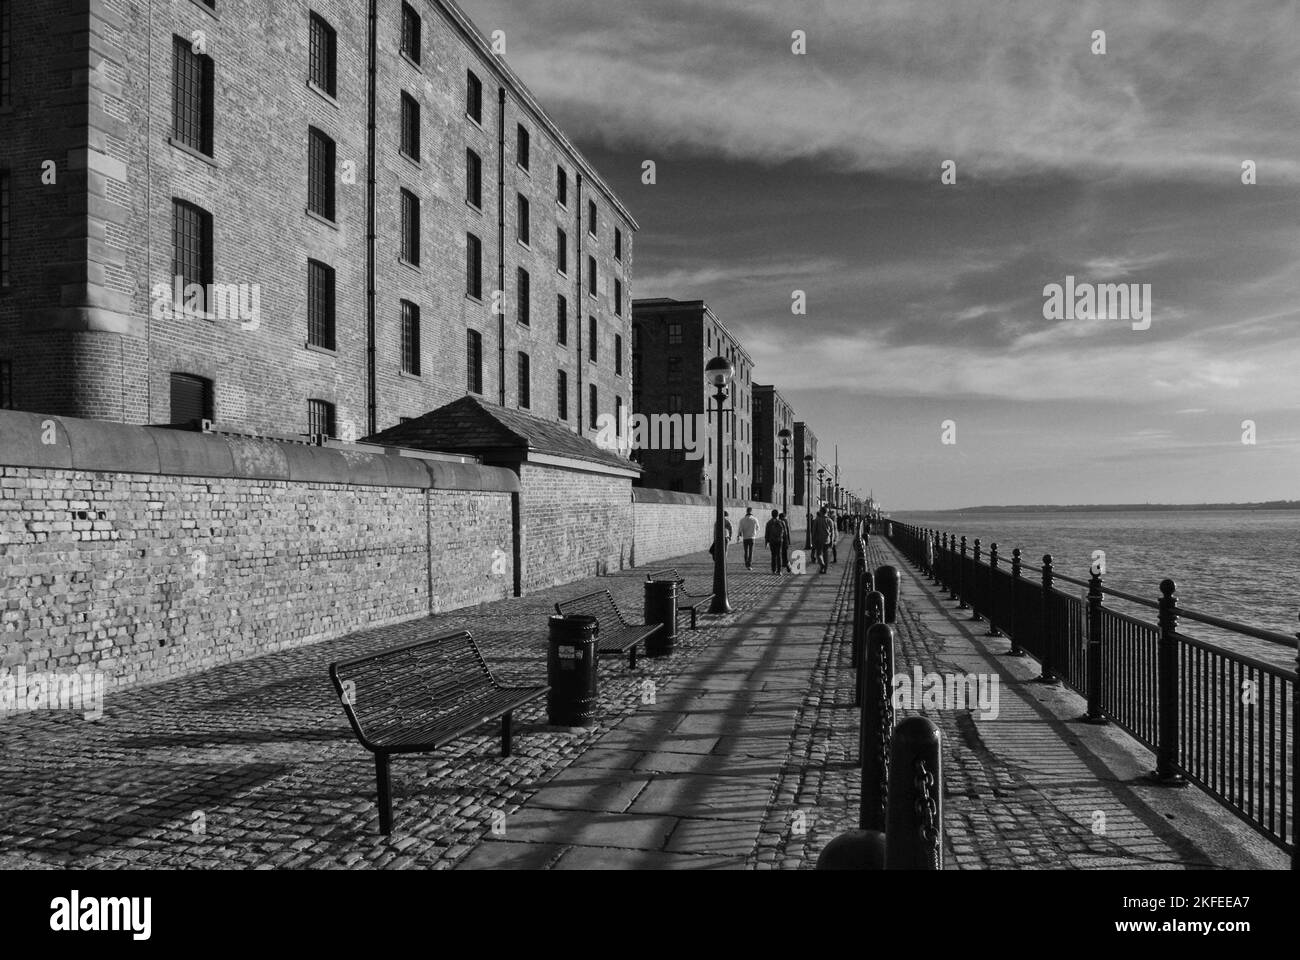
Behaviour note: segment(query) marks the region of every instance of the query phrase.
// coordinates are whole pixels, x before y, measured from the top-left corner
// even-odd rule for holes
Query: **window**
[[[569,417],[568,408],[568,380],[567,371],[560,369],[557,373],[557,412],[559,419],[567,421]]]
[[[616,436],[621,438],[623,435],[623,401],[621,396],[616,395],[615,400],[615,414]]]
[[[467,234],[466,251],[467,281],[466,291],[468,296],[478,300],[482,300],[481,240],[473,234]]]
[[[517,269],[517,320],[524,325],[530,325],[530,277],[527,271],[522,267]]]
[[[336,436],[335,421],[335,409],[333,404],[326,401],[315,399],[308,399],[308,435],[313,436],[322,435],[332,438]]]
[[[557,202],[562,206],[567,207],[567,194],[568,180],[566,171],[561,167],[557,166]]]
[[[669,412],[681,412],[683,409],[683,399],[681,394],[677,393],[670,393],[668,396],[668,408]]]
[[[11,214],[11,186],[10,173],[6,171],[0,171],[0,287],[6,287],[10,285],[11,263],[11,226],[10,222]]]
[[[592,429],[596,429],[598,425],[598,406],[597,402],[598,398],[597,387],[595,384],[589,384],[589,424]]]
[[[598,344],[598,338],[597,321],[594,316],[590,316],[588,327],[589,349],[589,360],[594,363],[597,362]]]
[[[668,344],[680,344],[683,342],[682,327],[681,323],[668,323]]]
[[[482,209],[482,182],[481,177],[482,165],[480,156],[471,149],[466,149],[466,201],[475,208]]]
[[[325,264],[314,260],[308,260],[308,345],[334,350],[336,346],[335,325],[336,308],[335,289],[335,271]]]
[[[471,393],[482,394],[483,390],[482,375],[482,336],[477,330],[467,330],[467,388]]]
[[[310,18],[309,80],[312,84],[331,97],[336,97],[336,84],[337,42],[335,30],[320,16],[313,12]]]
[[[175,140],[211,157],[213,151],[214,83],[213,78],[213,62],[210,57],[194,52],[191,42],[176,35],[174,42],[173,115],[173,136]]]
[[[420,349],[420,310],[416,304],[404,300],[401,302],[402,314],[402,371],[417,376],[421,374]]]
[[[403,90],[401,97],[401,151],[410,158],[418,161],[420,157],[420,108],[416,100]]]
[[[520,408],[527,409],[531,406],[530,387],[530,365],[528,353],[519,352],[517,361],[518,391],[518,404]]]
[[[318,129],[310,127],[309,134],[308,210],[332,222],[335,218],[335,187],[336,147],[334,141],[327,135]]]
[[[614,255],[616,260],[622,261],[622,234],[621,229],[616,228],[614,234]]]
[[[588,287],[589,295],[593,297],[597,296],[598,283],[596,262],[594,257],[589,256],[588,263]]]
[[[615,291],[614,304],[616,316],[622,316],[623,290],[621,279],[615,278]]]
[[[564,295],[557,295],[556,304],[557,308],[556,312],[557,328],[557,342],[562,345],[567,345],[567,301]]]
[[[517,162],[518,166],[525,170],[529,170],[530,154],[530,136],[528,131],[521,123],[517,127]]]
[[[623,372],[623,342],[620,334],[616,334],[614,340],[614,358],[615,374],[621,376]]]
[[[588,209],[588,230],[590,235],[596,236],[597,230],[597,211],[595,202],[589,200]]]
[[[170,378],[170,423],[181,424],[203,419],[214,420],[212,382],[204,378],[182,373],[171,373]]]
[[[419,199],[411,192],[404,189],[401,192],[401,258],[409,264],[418,266],[420,249],[420,212]]]
[[[401,52],[411,59],[414,63],[419,64],[421,59],[421,18],[409,4],[402,3],[402,19]]]
[[[0,409],[14,409],[12,361],[6,359],[0,361]]]
[[[9,104],[11,95],[11,6],[9,0],[0,0],[0,106],[5,106]]]
[[[476,123],[482,123],[482,84],[480,80],[472,71],[467,71],[467,80],[466,111],[468,117]]]
[[[213,277],[212,222],[211,214],[195,205],[179,200],[173,200],[173,277],[180,277],[182,289],[186,289],[192,284],[198,284],[203,289],[205,301]]]
[[[530,242],[530,203],[521,193],[517,198],[517,240],[527,246]]]
[[[567,275],[568,271],[567,246],[567,236],[565,231],[561,228],[557,227],[556,233],[557,255],[557,269],[559,273]]]

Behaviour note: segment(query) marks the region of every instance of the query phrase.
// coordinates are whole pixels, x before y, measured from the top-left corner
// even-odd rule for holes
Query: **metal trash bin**
[[[646,624],[659,623],[663,625],[645,641],[645,653],[651,657],[662,657],[672,653],[677,639],[677,580],[646,580],[644,596],[644,620]]]
[[[599,631],[599,623],[595,617],[587,615],[552,615],[549,619],[549,644],[547,666],[549,690],[547,696],[548,720],[550,724],[560,726],[594,726],[596,722],[597,684],[597,656],[596,641]]]

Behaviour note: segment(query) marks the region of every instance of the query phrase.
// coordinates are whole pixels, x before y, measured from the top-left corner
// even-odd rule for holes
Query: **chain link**
[[[934,775],[923,758],[919,757],[915,760],[914,775],[914,789],[915,797],[914,808],[918,837],[927,850],[928,855],[932,857],[937,855],[937,843],[940,832],[937,785]]]

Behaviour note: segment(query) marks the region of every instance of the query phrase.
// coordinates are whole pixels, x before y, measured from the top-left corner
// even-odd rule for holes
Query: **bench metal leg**
[[[378,807],[380,832],[385,835],[391,834],[393,823],[391,787],[389,759],[388,755],[376,752],[375,757],[378,792]]]
[[[512,750],[512,711],[508,711],[502,717],[502,738],[501,757],[510,757]]]

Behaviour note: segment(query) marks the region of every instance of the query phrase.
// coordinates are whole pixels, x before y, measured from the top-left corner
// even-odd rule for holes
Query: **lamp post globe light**
[[[811,528],[812,524],[811,491],[812,469],[813,458],[811,454],[807,454],[804,458],[805,469],[804,498],[806,510],[806,531],[805,550],[810,550],[812,546],[812,538]]]
[[[709,610],[712,614],[725,614],[731,611],[726,594],[724,506],[724,406],[733,372],[732,364],[725,357],[715,356],[705,366],[705,379],[715,390],[714,396],[717,410],[717,497],[714,548],[713,598]]]
[[[789,445],[792,434],[788,428],[782,428],[778,434],[782,444],[781,456],[783,464],[782,479],[782,515],[788,514],[788,483],[787,479],[788,473]]]

